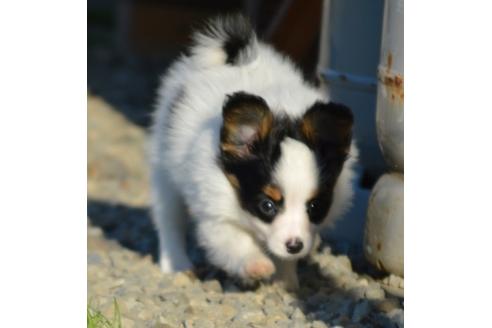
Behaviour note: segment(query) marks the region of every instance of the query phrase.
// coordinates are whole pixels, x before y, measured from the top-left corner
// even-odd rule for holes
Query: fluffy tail
[[[198,65],[202,67],[212,67],[226,64],[230,65],[239,66],[249,64],[257,58],[258,54],[258,44],[256,35],[248,19],[241,15],[231,15],[218,17],[207,22],[203,28],[195,32],[193,36],[193,44],[190,50],[191,56]]]

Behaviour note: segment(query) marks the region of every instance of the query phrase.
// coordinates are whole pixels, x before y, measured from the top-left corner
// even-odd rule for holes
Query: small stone
[[[359,300],[365,297],[366,297],[367,292],[368,290],[368,288],[363,286],[360,286],[352,288],[349,291],[350,295],[356,300]]]
[[[404,326],[404,313],[402,309],[396,309],[391,311],[386,315],[391,319],[391,320],[397,328],[403,328]]]
[[[388,284],[393,287],[399,287],[402,282],[403,279],[402,278],[397,276],[393,274],[392,273],[389,277],[389,279]]]
[[[278,328],[290,328],[290,325],[291,321],[289,320],[280,320],[282,321],[277,321],[274,326],[271,327],[274,328],[272,327]]]
[[[351,311],[353,303],[352,300],[347,299],[342,302],[338,309],[338,313],[342,315],[343,316],[349,316],[352,311]]]
[[[271,314],[267,314],[267,318],[266,325],[269,326],[273,326],[277,323],[279,322],[288,320],[288,317],[284,313],[280,311],[276,311]]]
[[[152,327],[155,328],[173,328],[173,326],[165,323],[158,322]]]
[[[264,297],[263,302],[266,307],[275,307],[282,303],[282,298],[276,293],[269,293]]]
[[[288,326],[288,328],[301,328],[306,326],[306,324],[304,320],[297,319],[295,320],[291,320],[291,321]]]
[[[187,319],[182,322],[184,323],[182,323],[184,328],[193,328],[194,322],[194,320],[192,319]]]
[[[126,317],[122,317],[121,319],[121,323],[122,327],[129,328],[133,328],[137,326],[133,320]]]
[[[312,322],[311,327],[314,328],[325,328],[329,327],[323,322],[318,320],[316,320]]]
[[[352,315],[352,321],[355,322],[359,322],[365,317],[369,314],[371,308],[369,302],[366,300],[364,300],[355,305]]]
[[[337,263],[343,268],[348,271],[352,271],[352,267],[350,259],[345,255],[343,255],[337,257]]]
[[[115,288],[120,286],[124,284],[125,283],[125,279],[121,278],[119,279],[118,279],[114,281],[113,282],[111,286],[111,288]]]
[[[218,294],[219,293],[210,293],[206,294],[205,298],[207,302],[212,303],[214,304],[219,303],[223,300],[224,296],[222,293]]]
[[[182,287],[190,285],[192,282],[189,276],[183,272],[178,272],[175,276],[173,280],[173,285],[174,285],[178,287]]]
[[[90,265],[97,265],[101,264],[102,261],[100,256],[98,254],[92,253],[87,255],[87,264]]]
[[[215,324],[211,321],[207,319],[199,318],[194,321],[193,326],[195,328],[215,328]]]
[[[221,293],[223,292],[221,284],[216,280],[208,280],[210,281],[205,281],[202,285],[202,287],[204,291],[209,292]]]
[[[377,284],[376,284],[368,286],[370,287],[366,290],[365,296],[367,299],[374,300],[384,299],[385,295],[384,290],[380,288]]]
[[[293,301],[295,300],[294,296],[288,293],[286,293],[282,295],[282,299],[283,303],[288,304],[289,304]]]
[[[158,323],[164,326],[162,327],[165,328],[172,327],[176,327],[179,325],[179,321],[177,317],[172,317],[168,315],[164,316],[160,315],[162,316],[159,316]]]
[[[220,316],[222,320],[227,321],[231,320],[237,313],[237,310],[233,307],[229,305],[225,304],[226,305],[221,305],[217,307],[217,311],[216,313],[214,312],[216,316]]]
[[[142,320],[147,321],[151,319],[152,317],[152,313],[146,309],[145,308],[138,313],[138,318]]]
[[[386,313],[388,313],[395,309],[401,308],[400,307],[399,301],[395,298],[388,298],[386,299],[379,301],[381,302],[376,303],[376,309],[381,312]]]
[[[234,321],[246,323],[260,323],[264,321],[265,320],[265,316],[263,312],[259,309],[243,309],[234,317]]]
[[[161,294],[159,297],[162,302],[170,302],[176,306],[189,304],[189,300],[187,296],[184,294],[180,292],[166,292],[168,293]]]
[[[298,308],[296,308],[292,314],[291,317],[291,319],[298,320],[305,320],[305,316],[303,312]]]

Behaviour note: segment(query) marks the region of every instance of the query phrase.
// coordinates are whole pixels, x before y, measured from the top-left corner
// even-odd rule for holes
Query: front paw
[[[256,258],[245,261],[242,270],[242,275],[241,273],[242,278],[249,280],[266,280],[270,278],[275,272],[275,267],[273,263],[270,259],[266,258]]]

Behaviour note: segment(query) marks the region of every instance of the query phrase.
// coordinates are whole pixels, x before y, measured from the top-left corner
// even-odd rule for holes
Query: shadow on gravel
[[[88,217],[92,225],[99,227],[102,229],[106,238],[117,241],[122,246],[143,255],[152,255],[153,261],[157,263],[158,257],[158,236],[152,221],[149,208],[145,207],[133,207],[123,204],[92,200],[89,200],[87,206]],[[192,232],[194,230],[191,222],[191,227],[187,236],[187,252],[191,260],[200,273],[200,277],[209,278],[212,276],[216,279],[220,274],[219,270],[209,267],[206,262],[204,251],[197,246],[196,241]]]
[[[92,225],[100,227],[103,231],[106,238],[115,240],[123,246],[140,254],[145,255],[151,254],[155,262],[157,258],[158,241],[157,235],[150,217],[149,209],[145,207],[133,207],[121,204],[89,200],[87,209],[89,219]]]
[[[336,278],[322,272],[317,264],[309,261],[301,261],[298,269],[301,288],[297,293],[293,294],[294,298],[290,305],[300,309],[309,321],[318,320],[330,325],[338,325],[349,327],[398,327],[389,317],[384,314],[389,308],[402,308],[401,299],[386,299],[384,305],[381,301],[368,299],[362,296],[360,289],[348,290],[337,286]],[[154,262],[157,262],[158,239],[150,216],[149,209],[145,207],[132,207],[127,205],[93,200],[88,200],[88,216],[92,225],[100,227],[103,231],[106,238],[117,241],[121,245],[142,255],[152,255]],[[197,246],[192,234],[188,238],[188,254],[195,265],[195,273],[201,281],[217,279],[223,287],[224,292],[253,291],[257,288],[243,286],[234,279],[228,276],[222,271],[212,267],[206,263],[203,251]]]
[[[324,322],[329,326],[334,325],[346,327],[398,327],[389,317],[384,314],[385,309],[401,307],[401,300],[394,298],[388,298],[384,301],[362,297],[360,289],[350,290],[338,287],[333,276],[322,274],[318,264],[305,261],[301,261],[299,268],[299,276],[301,287],[299,291],[295,293],[296,301],[295,299],[294,304],[301,309],[305,316],[311,320],[318,320]]]

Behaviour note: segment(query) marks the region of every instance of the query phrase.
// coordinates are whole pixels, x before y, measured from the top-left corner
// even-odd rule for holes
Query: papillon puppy
[[[231,275],[248,282],[273,279],[282,283],[290,290],[298,288],[296,269],[298,260],[309,254],[316,242],[320,229],[329,225],[347,209],[351,202],[353,169],[357,151],[352,140],[353,115],[347,107],[331,102],[325,93],[303,80],[302,75],[290,60],[258,40],[249,22],[243,16],[228,16],[212,20],[202,29],[194,33],[190,50],[171,65],[159,88],[151,137],[152,216],[159,236],[160,266],[165,273],[191,269],[192,265],[186,253],[185,237],[188,214],[195,221],[197,242],[204,249],[209,262]]]

